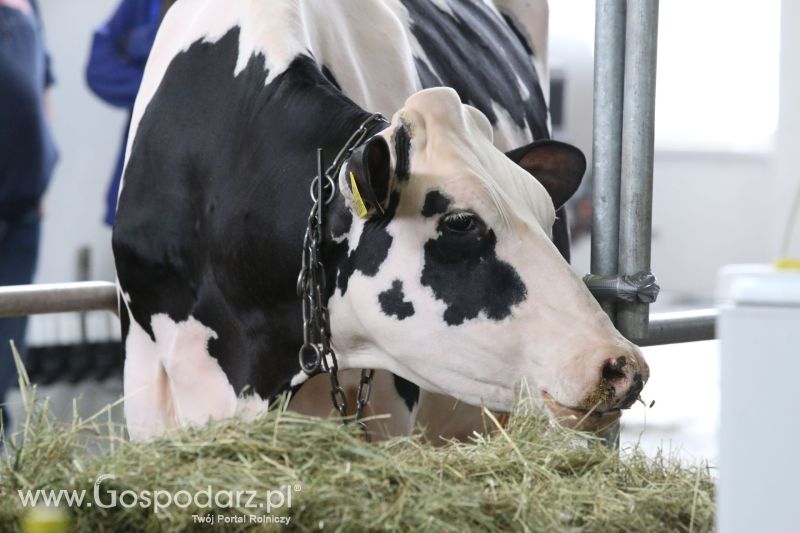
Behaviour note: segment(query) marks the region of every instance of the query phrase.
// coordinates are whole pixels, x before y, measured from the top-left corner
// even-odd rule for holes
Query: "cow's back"
[[[238,24],[242,29],[235,72],[240,71],[253,53],[265,54],[269,81],[283,71],[297,55],[309,53],[346,96],[364,109],[390,116],[417,90],[440,85],[454,87],[465,100],[492,119],[499,149],[508,150],[547,135],[547,0],[500,0],[496,2],[465,0],[387,0],[372,2],[354,2],[347,0],[276,0],[264,3],[246,0],[180,0],[170,9],[157,36],[134,109],[128,151],[136,135],[138,124],[173,58],[198,40],[214,43]]]

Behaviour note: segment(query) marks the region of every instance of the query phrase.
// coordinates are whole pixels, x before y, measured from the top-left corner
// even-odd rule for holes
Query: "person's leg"
[[[14,222],[0,221],[0,286],[27,284],[32,283],[38,256],[40,229],[40,218],[38,213],[33,212]],[[24,362],[27,353],[25,340],[27,317],[13,317],[11,318],[0,318],[0,403],[5,402],[6,391],[17,381],[17,374],[10,347],[9,341],[13,339]],[[5,408],[2,415],[4,428],[8,431],[9,419]]]

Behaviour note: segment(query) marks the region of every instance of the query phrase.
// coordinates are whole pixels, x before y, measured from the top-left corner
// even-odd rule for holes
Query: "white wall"
[[[594,9],[576,10],[570,1],[550,1],[550,26],[549,63],[552,74],[561,74],[565,77],[564,98],[569,105],[565,106],[563,133],[559,138],[580,148],[587,157],[587,163],[591,166],[592,134],[592,123],[593,49]],[[593,2],[587,2],[586,8],[592,7]]]
[[[117,2],[113,0],[39,0],[47,39],[57,83],[52,91],[53,127],[61,157],[46,199],[46,211],[37,282],[71,281],[75,279],[75,255],[78,248],[85,245],[91,246],[94,264],[92,274],[95,279],[114,280],[113,264],[110,252],[110,230],[103,226],[106,189],[120,144],[125,117],[123,113],[108,106],[89,92],[85,82],[84,73],[93,30],[109,16]]]
[[[672,0],[660,3],[653,222],[652,267],[662,287],[661,304],[709,304],[714,294],[717,270],[726,263],[769,262],[775,258],[778,238],[794,187],[789,177],[776,178],[773,145],[777,113],[778,61],[778,20],[792,20],[791,16],[780,17],[777,0],[767,0],[756,8],[745,0]],[[567,89],[566,136],[588,153],[591,149],[592,100],[591,53],[593,24],[586,24],[587,13],[593,17],[593,1],[551,0],[551,64],[568,73]],[[783,58],[783,71],[794,69],[794,82],[784,79],[781,106],[783,149],[785,174],[793,170],[800,118],[787,119],[786,105],[798,107],[798,72],[800,42],[794,33],[791,59]],[[574,243],[573,265],[581,275],[589,271],[589,241],[585,239]]]
[[[106,190],[120,145],[125,119],[124,113],[109,107],[89,92],[83,77],[93,30],[107,18],[118,3],[114,0],[39,0],[47,42],[57,82],[51,93],[54,132],[61,156],[45,201],[45,215],[36,283],[75,281],[76,277],[76,253],[81,246],[90,246],[92,256],[91,275],[93,279],[113,281],[115,276],[110,246],[110,229],[103,225]],[[76,340],[78,333],[78,315],[48,315],[31,317],[28,336],[33,344],[49,344]],[[89,338],[104,339],[118,329],[117,320],[107,312],[89,314]]]
[[[772,208],[772,157],[764,154],[749,154],[657,151],[655,156],[653,210],[652,267],[662,288],[661,303],[680,304],[710,304],[713,299],[718,269],[723,265],[735,263],[763,263],[773,259],[771,222],[775,214]],[[587,238],[575,244],[574,267],[582,274],[589,271],[589,243]]]
[[[783,0],[781,20],[780,95],[780,112],[778,122],[775,159],[775,179],[772,196],[774,200],[772,207],[773,212],[771,248],[776,254],[780,251],[781,241],[789,215],[792,197],[800,192],[800,166],[798,162],[800,142],[800,3],[795,0]],[[796,258],[800,258],[800,214],[793,229],[793,234],[788,253]]]
[[[771,175],[771,159],[769,155],[727,153],[691,153],[658,152],[655,159],[654,183],[652,266],[665,290],[675,296],[713,299],[718,269],[724,264],[764,262],[771,258],[768,244],[769,186]]]

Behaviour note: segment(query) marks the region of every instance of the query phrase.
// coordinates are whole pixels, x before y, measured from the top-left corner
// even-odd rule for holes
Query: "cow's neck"
[[[297,354],[302,342],[301,300],[294,292],[294,282],[300,270],[303,237],[313,203],[310,197],[311,182],[316,173],[316,150],[322,147],[326,160],[329,164],[352,135],[371,115],[343,95],[320,71],[310,58],[303,57],[295,61],[276,82],[283,97],[268,101],[266,106],[271,108],[267,114],[276,131],[281,130],[281,135],[271,135],[267,145],[269,161],[292,161],[291,168],[271,166],[268,180],[279,180],[269,190],[291,189],[292,204],[280,206],[279,246],[275,249],[276,238],[265,239],[261,248],[252,251],[254,257],[273,257],[284,267],[267,272],[269,294],[241,294],[242,299],[262,316],[258,334],[266,336],[260,345],[273,347],[272,357],[252,359],[258,367],[252,375],[258,375],[261,382],[253,385],[262,397],[272,397],[288,389],[301,372]],[[337,276],[347,260],[347,242],[334,239],[333,235],[348,232],[352,219],[351,212],[345,204],[337,185],[336,196],[324,209],[324,230],[322,252],[328,291],[323,297],[326,301],[337,285]],[[264,228],[274,224],[274,213],[264,213]],[[277,296],[279,303],[272,309],[264,308],[263,301],[275,302]],[[275,199],[265,199],[265,205]]]

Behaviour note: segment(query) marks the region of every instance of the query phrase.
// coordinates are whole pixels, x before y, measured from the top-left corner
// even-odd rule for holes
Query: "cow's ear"
[[[351,208],[361,218],[383,213],[387,208],[391,191],[390,150],[386,141],[381,135],[376,135],[354,150],[345,165],[345,185],[350,192]]]
[[[583,154],[578,148],[562,142],[551,140],[540,140],[506,153],[507,156],[531,174],[543,185],[550,195],[556,209],[562,206],[577,190],[580,184],[586,168],[586,160]]]

